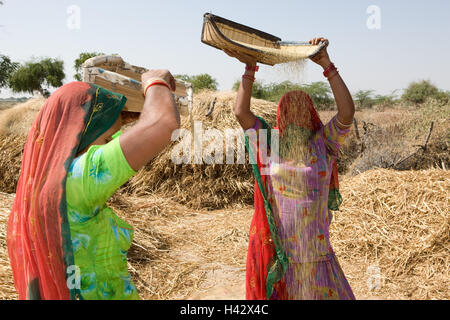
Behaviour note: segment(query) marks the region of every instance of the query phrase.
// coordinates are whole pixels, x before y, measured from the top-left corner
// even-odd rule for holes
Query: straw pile
[[[250,165],[204,164],[188,164],[176,165],[172,162],[171,153],[177,142],[175,142],[135,176],[125,188],[127,193],[136,195],[157,194],[194,208],[220,208],[225,206],[234,205],[250,204],[253,200],[253,179]],[[20,170],[21,156],[28,132],[36,115],[45,101],[44,99],[33,99],[3,112],[0,116],[0,190],[14,193]],[[223,133],[227,129],[240,129],[232,110],[235,102],[236,94],[231,92],[202,92],[195,96],[192,118],[182,116],[182,128],[192,130],[192,121],[202,121],[204,131],[210,129],[217,129]],[[252,99],[252,108],[254,112],[274,124],[276,115],[276,104],[262,100]],[[212,113],[206,116],[215,97],[216,101]]]
[[[6,235],[7,223],[10,209],[15,195],[11,195],[0,192],[0,300],[9,299],[16,299],[19,297],[16,293],[13,281],[12,272],[9,263],[8,253],[6,243]]]
[[[24,103],[18,105],[4,111],[0,115],[0,135],[2,136],[6,135],[21,136],[27,136],[28,132],[31,127],[34,120],[37,114],[40,110],[44,103],[45,103],[46,99],[42,98],[33,98]]]
[[[336,212],[331,230],[332,242],[338,258],[357,269],[346,271],[355,279],[364,279],[362,285],[367,293],[366,279],[368,266],[380,266],[382,279],[380,294],[386,298],[403,299],[449,299],[450,275],[450,217],[449,212],[450,172],[442,170],[410,171],[400,172],[380,169],[368,171],[355,177],[343,180],[341,189],[344,199],[340,212]],[[353,287],[354,282],[350,281]]]
[[[206,208],[211,209],[234,205],[249,204],[253,202],[253,190],[254,184],[250,165],[247,158],[245,165],[208,164],[187,164],[175,165],[171,158],[172,150],[177,143],[173,143],[163,152],[133,178],[124,190],[135,195],[157,194],[193,208]],[[231,92],[202,92],[195,96],[192,117],[183,117],[181,127],[191,131],[193,127],[193,121],[203,121],[203,130],[212,129],[217,129],[223,133],[227,129],[240,129],[233,112],[236,94]],[[267,101],[252,98],[252,109],[254,113],[266,119],[274,125],[276,117],[276,105]],[[214,98],[216,98],[215,107],[210,116],[206,116]],[[209,142],[205,140],[204,145]],[[226,154],[224,145],[224,155]]]
[[[4,111],[0,115],[0,191],[11,193],[15,191],[20,171],[22,158],[22,154],[28,133],[37,114],[45,102],[45,98],[35,98]]]
[[[448,208],[449,204],[450,172],[434,169],[423,171],[409,171],[371,170],[357,176],[343,179],[341,189],[344,199],[341,211],[335,213],[331,228],[332,244],[354,291],[358,298],[367,298],[371,293],[375,298],[394,299],[448,299],[450,243]],[[135,238],[129,254],[129,269],[143,299],[182,299],[196,292],[200,292],[215,284],[207,277],[210,273],[231,270],[226,281],[244,281],[245,260],[250,222],[254,208],[220,210],[212,212],[194,210],[158,196],[134,197],[116,194],[109,203],[120,216],[132,224],[135,229]],[[0,193],[0,299],[16,299],[7,255],[5,238],[7,217],[14,196]],[[368,267],[379,266],[381,273],[381,289],[370,292],[367,286]]]
[[[212,284],[208,278],[208,273],[228,267],[234,271],[242,272],[245,268],[245,259],[247,250],[248,230],[253,210],[243,209],[236,210],[202,211],[195,211],[172,201],[157,196],[137,197],[125,197],[117,193],[109,203],[119,215],[132,224],[135,229],[134,241],[129,253],[129,268],[142,299],[184,299],[193,293],[206,289]]]

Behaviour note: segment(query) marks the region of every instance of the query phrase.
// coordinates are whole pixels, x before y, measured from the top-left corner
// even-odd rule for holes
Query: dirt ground
[[[253,212],[251,207],[238,209],[190,212],[185,215],[168,217],[156,223],[150,223],[152,227],[162,233],[169,233],[173,235],[170,246],[161,253],[167,258],[156,259],[148,267],[148,273],[154,272],[159,268],[163,269],[168,256],[182,264],[186,265],[185,272],[181,272],[175,277],[167,276],[167,281],[175,284],[163,296],[172,299],[211,300],[238,300],[245,299],[245,265],[248,231]],[[16,298],[12,281],[12,276],[7,257],[5,233],[7,217],[15,195],[0,193],[0,258],[0,286],[0,299],[12,299]],[[366,272],[353,261],[340,261],[343,269],[353,289],[357,299],[371,299],[400,298],[393,296],[388,297],[368,290]],[[148,274],[139,267],[140,276],[135,280],[137,284],[142,298],[146,299],[162,297],[156,292],[166,287],[148,278]],[[176,282],[183,282],[183,276],[187,282],[192,282],[192,274],[197,275],[198,281],[189,286],[179,286]],[[210,235],[212,229],[219,229],[225,230],[222,234]],[[142,208],[147,200],[141,198],[137,200]],[[135,279],[135,268],[131,263],[130,268]],[[208,240],[205,244],[204,234]],[[231,255],[235,259],[228,259]]]

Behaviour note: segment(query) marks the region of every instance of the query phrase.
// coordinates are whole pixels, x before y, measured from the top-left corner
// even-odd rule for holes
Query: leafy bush
[[[390,107],[396,104],[398,102],[394,93],[393,93],[389,95],[376,95],[373,99],[374,104],[378,106],[385,107]]]
[[[358,90],[354,95],[354,100],[359,108],[360,109],[372,108],[375,103],[375,99],[373,97],[373,90]]]
[[[309,94],[313,101],[315,106],[319,110],[328,110],[332,108],[334,104],[334,100],[331,96],[331,89],[327,83],[323,82],[315,82],[308,85],[303,86],[303,90]]]
[[[217,88],[218,84],[217,80],[210,75],[208,74],[200,74],[198,75],[191,76],[187,75],[175,75],[174,78],[182,80],[191,83],[193,87],[194,93],[198,93],[199,91],[207,89],[210,90],[217,91]]]
[[[252,96],[255,98],[262,99],[274,102],[278,102],[284,94],[290,91],[301,90],[309,94],[316,108],[320,110],[326,110],[331,108],[334,104],[334,100],[331,96],[331,90],[328,84],[324,82],[316,82],[305,85],[301,85],[286,81],[279,83],[272,83],[265,85],[258,81],[255,80],[252,91]],[[240,85],[240,81],[236,81],[233,86],[233,90],[237,91]]]
[[[441,101],[445,103],[449,101],[449,96],[448,92],[441,91],[434,85],[429,81],[423,80],[419,82],[414,82],[410,84],[403,94],[402,99],[406,102],[412,103],[417,105],[425,103],[428,99],[432,98]]]

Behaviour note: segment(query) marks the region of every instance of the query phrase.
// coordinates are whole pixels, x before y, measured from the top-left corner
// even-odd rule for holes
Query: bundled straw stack
[[[15,192],[21,166],[22,154],[28,133],[37,114],[45,102],[45,98],[35,98],[0,113],[0,191],[12,193]]]
[[[171,158],[172,150],[177,143],[174,143],[135,176],[125,188],[127,192],[139,195],[154,193],[170,198],[175,201],[193,208],[207,208],[212,209],[253,203],[253,192],[254,182],[251,167],[246,159],[246,165],[238,164],[231,165],[223,164],[187,164],[175,165]],[[227,129],[240,129],[233,112],[233,106],[235,102],[236,94],[231,92],[206,92],[198,93],[194,102],[192,117],[183,117],[181,127],[191,131],[193,121],[202,121],[203,130],[216,129],[223,132]],[[273,124],[276,120],[276,104],[266,101],[252,98],[252,110],[258,115],[263,117]],[[215,104],[212,113],[207,116],[209,110],[215,98]]]
[[[18,296],[15,290],[12,273],[9,262],[8,251],[6,244],[6,239],[7,225],[10,208],[14,199],[14,195],[11,195],[0,192],[0,300],[9,299],[17,299]]]
[[[253,179],[250,167],[246,159],[246,165],[238,165],[216,164],[212,165],[200,164],[187,164],[175,165],[172,161],[171,156],[172,150],[177,142],[175,142],[143,169],[124,188],[128,194],[143,195],[153,193],[169,198],[193,208],[219,208],[230,205],[253,203]],[[14,193],[20,171],[22,153],[28,132],[36,115],[44,103],[45,99],[37,99],[28,101],[0,114],[0,191]],[[235,100],[236,94],[231,92],[204,92],[198,94],[195,99],[191,118],[187,116],[182,116],[182,127],[191,131],[193,121],[202,121],[203,130],[217,129],[223,132],[227,129],[240,129],[232,110]],[[252,108],[255,113],[263,117],[274,124],[276,116],[276,104],[262,100],[252,99]],[[215,100],[214,109],[210,104]]]
[[[449,213],[450,179],[450,172],[442,170],[408,171],[401,172],[380,169],[365,172],[355,177],[343,180],[341,190],[344,200],[340,212],[336,212],[331,228],[332,242],[338,258],[357,270],[348,270],[350,278],[362,280],[360,291],[367,292],[366,280],[370,274],[370,266],[380,267],[380,293],[383,297],[399,299],[449,299],[450,275],[450,217]],[[357,282],[350,281],[353,286]]]

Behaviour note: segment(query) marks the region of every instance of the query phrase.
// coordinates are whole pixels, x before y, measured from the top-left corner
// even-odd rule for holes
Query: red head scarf
[[[284,130],[291,124],[308,129],[314,132],[320,129],[322,123],[310,97],[308,94],[302,91],[293,91],[285,94],[281,99],[278,105],[277,114],[277,128],[279,131],[281,137]]]
[[[126,100],[123,96],[115,95],[104,89],[83,82],[72,82],[58,89],[45,103],[34,122],[28,136],[23,155],[21,172],[17,187],[16,195],[8,222],[7,239],[8,250],[16,288],[19,294],[19,299],[66,299],[75,298],[76,291],[68,288],[66,281],[68,267],[74,265],[70,232],[66,211],[65,184],[68,169],[78,151],[81,142],[89,145],[115,122]],[[113,116],[103,118],[95,116],[99,110],[107,110],[111,100],[111,110],[115,110]],[[116,97],[107,101],[100,101],[102,96]]]
[[[280,138],[283,134],[283,131],[291,124],[308,129],[314,132],[320,129],[323,125],[310,97],[305,91],[292,91],[285,94],[281,99],[278,105],[277,116],[277,127],[279,130]],[[336,160],[334,160],[331,175],[329,199],[328,203],[331,210],[338,210],[339,205],[342,200],[338,190],[339,188],[338,169]]]

